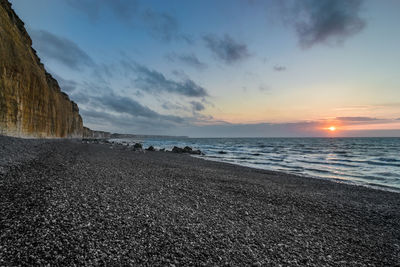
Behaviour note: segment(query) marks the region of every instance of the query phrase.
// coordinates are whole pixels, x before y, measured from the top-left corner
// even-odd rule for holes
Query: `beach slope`
[[[232,265],[241,266],[245,265],[340,266],[394,266],[400,264],[400,194],[321,180],[297,177],[281,173],[253,169],[198,159],[185,155],[163,152],[136,153],[122,146],[106,144],[83,144],[79,141],[69,140],[24,140],[0,136],[0,265],[133,265]]]

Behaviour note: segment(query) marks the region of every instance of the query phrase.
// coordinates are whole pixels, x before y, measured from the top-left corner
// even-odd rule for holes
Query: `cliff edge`
[[[32,41],[25,29],[24,24],[12,9],[8,0],[0,0],[0,134],[19,137],[44,137],[81,138],[83,134],[83,125],[77,104],[70,100],[67,94],[62,92],[57,82],[45,69],[32,46]]]

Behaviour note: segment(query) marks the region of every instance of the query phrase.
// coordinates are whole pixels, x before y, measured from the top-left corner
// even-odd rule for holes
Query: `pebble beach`
[[[83,143],[79,140],[31,140],[0,136],[0,266],[48,265],[52,266],[129,265],[156,266],[349,266],[400,266],[400,197],[398,193],[316,179],[204,160],[185,154],[154,151],[134,151],[123,145]]]

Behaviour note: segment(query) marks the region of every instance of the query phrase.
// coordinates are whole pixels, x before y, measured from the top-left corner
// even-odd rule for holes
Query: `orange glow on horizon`
[[[334,132],[338,130],[337,126],[336,126],[330,125],[332,126],[328,126],[322,129],[330,132]]]

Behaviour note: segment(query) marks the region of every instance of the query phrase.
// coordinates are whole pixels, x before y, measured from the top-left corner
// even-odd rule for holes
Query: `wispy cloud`
[[[134,25],[134,23],[142,23],[150,34],[156,39],[160,41],[170,42],[171,41],[183,41],[191,45],[195,40],[190,35],[180,32],[179,24],[175,17],[168,13],[156,11],[150,8],[146,8],[139,4],[139,2],[135,0],[65,0],[70,6],[87,15],[91,20],[95,22],[100,18],[101,12],[110,11],[120,21],[130,27]]]
[[[167,13],[163,12],[156,12],[150,9],[149,9],[144,12],[143,16],[144,20],[149,27],[149,31],[153,37],[161,41],[169,42],[173,40],[177,40],[184,41],[189,44],[192,44],[194,41],[192,37],[187,34],[181,33],[179,29],[179,25],[176,19],[171,15]]]
[[[78,87],[78,83],[76,81],[72,80],[63,79],[63,78],[55,74],[52,74],[53,77],[57,80],[62,91],[64,91],[68,93],[72,93]]]
[[[152,93],[157,93],[164,92],[173,93],[189,97],[203,97],[208,96],[206,89],[198,85],[193,81],[189,79],[186,79],[182,81],[176,81],[168,79],[161,73],[155,70],[151,70],[145,66],[138,64],[132,64],[125,62],[128,66],[132,66],[135,76],[136,74],[135,84],[138,88],[144,91]]]
[[[356,122],[361,122],[372,121],[376,121],[380,119],[369,117],[336,117],[336,119],[341,121]]]
[[[190,103],[192,106],[194,112],[196,112],[201,111],[205,109],[205,106],[201,103],[197,101],[191,101]]]
[[[300,46],[304,48],[309,48],[318,43],[341,43],[349,37],[358,33],[364,29],[366,25],[366,21],[360,15],[363,0],[314,0],[292,1],[285,1],[286,19],[294,28],[297,34]]]
[[[203,37],[207,47],[212,51],[215,56],[227,64],[232,64],[243,60],[249,57],[250,55],[246,44],[238,42],[228,35],[226,35],[222,38],[220,38],[215,35],[210,34]]]
[[[274,71],[279,72],[286,71],[287,68],[284,66],[279,65],[275,65],[273,68]]]
[[[100,97],[91,98],[96,102],[103,106],[109,111],[114,111],[114,112],[127,114],[136,117],[142,117],[154,119],[161,119],[176,122],[182,122],[182,118],[176,116],[164,115],[160,114],[141,104],[135,100],[128,97],[124,97],[120,96],[111,93]]]
[[[137,11],[138,7],[138,2],[135,0],[111,0],[113,1],[105,0],[65,0],[67,4],[81,12],[85,13],[89,18],[93,20],[97,20],[100,16],[100,12],[102,9],[106,9],[110,10],[114,13],[116,17],[130,23],[132,19],[135,15]]]
[[[199,70],[202,70],[206,68],[207,66],[205,63],[201,62],[198,58],[194,53],[186,54],[181,54],[179,55],[175,53],[171,53],[167,55],[167,59],[171,61],[174,61],[178,60],[183,63],[187,65],[195,68]]]
[[[83,67],[88,66],[90,67],[95,65],[91,57],[84,51],[74,42],[68,39],[43,30],[31,30],[30,33],[33,40],[33,46],[38,52],[39,56],[49,59],[54,60],[72,69],[80,69]]]

